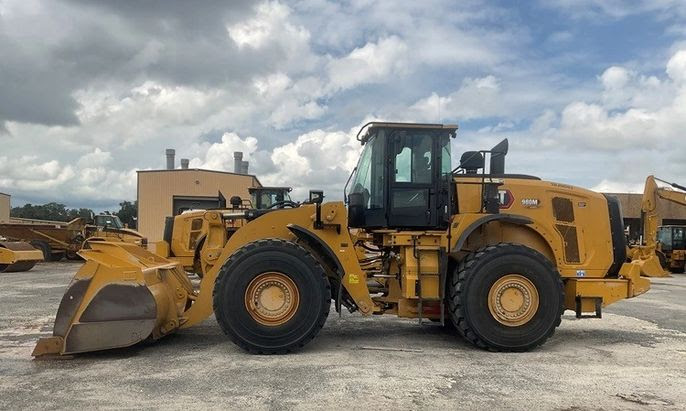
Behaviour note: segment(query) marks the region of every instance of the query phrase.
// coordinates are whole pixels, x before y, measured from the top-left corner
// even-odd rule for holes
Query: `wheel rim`
[[[519,274],[509,274],[502,277],[493,284],[489,292],[488,299],[488,306],[492,316],[499,322],[504,325],[512,327],[519,326],[525,324],[532,319],[537,311],[539,303],[539,297],[538,292],[534,284],[527,278]]]
[[[268,326],[276,326],[284,324],[293,317],[299,305],[299,292],[297,287],[293,281],[285,274],[278,272],[266,272],[260,274],[251,281],[246,290],[245,295],[245,306],[250,316],[258,323]]]

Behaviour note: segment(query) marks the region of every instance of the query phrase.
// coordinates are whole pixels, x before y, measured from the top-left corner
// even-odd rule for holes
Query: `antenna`
[[[438,102],[437,106],[438,108],[438,114],[437,123],[441,123],[441,100],[440,95],[437,94]]]

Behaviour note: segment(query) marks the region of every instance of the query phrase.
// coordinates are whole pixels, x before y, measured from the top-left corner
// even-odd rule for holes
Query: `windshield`
[[[124,228],[118,216],[106,215],[95,216],[95,225],[101,227],[106,227],[118,229]]]
[[[292,201],[288,193],[282,190],[274,191],[265,190],[263,191],[256,191],[251,194],[251,201],[254,206],[258,206],[259,208],[264,209],[268,208],[274,204],[278,202],[287,201]]]
[[[383,188],[384,184],[383,169],[383,140],[382,136],[374,135],[366,143],[362,153],[360,159],[355,175],[353,177],[351,187],[351,193],[360,193],[363,197],[363,204],[366,209],[379,208],[383,208]],[[383,129],[378,132],[383,134]]]
[[[671,228],[667,227],[661,227],[658,231],[658,240],[662,245],[662,249],[666,251],[671,249],[671,245],[672,241],[671,236]]]

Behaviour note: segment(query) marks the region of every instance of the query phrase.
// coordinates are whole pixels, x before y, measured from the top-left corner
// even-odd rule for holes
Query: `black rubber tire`
[[[565,308],[563,283],[557,270],[547,258],[538,252],[525,246],[514,244],[503,243],[481,248],[463,259],[453,274],[448,286],[448,293],[450,317],[459,333],[468,341],[478,347],[494,351],[509,351],[518,352],[530,350],[544,343],[559,325]],[[537,289],[539,297],[539,307],[532,319],[525,324],[514,327],[504,325],[497,321],[490,312],[488,306],[488,294],[494,282],[506,274],[519,274],[531,281]]]
[[[225,262],[216,279],[213,294],[213,308],[217,321],[224,332],[235,344],[253,354],[283,354],[300,349],[315,337],[323,326],[328,316],[331,304],[331,296],[330,285],[323,268],[313,255],[304,248],[292,242],[279,239],[266,239],[249,243],[238,250]],[[244,299],[246,290],[252,280],[258,275],[270,271],[277,271],[286,275],[295,283],[300,295],[300,303],[293,317],[284,324],[277,326],[266,326],[259,323],[250,316],[245,306]]]
[[[39,240],[33,240],[29,242],[33,247],[39,250],[43,253],[44,260],[45,262],[52,261],[52,251],[51,247],[47,242]]]
[[[79,261],[84,260],[75,252],[71,251],[67,251],[65,255],[66,255],[66,259],[72,261]]]
[[[656,250],[655,252],[657,256],[659,261],[662,268],[666,270],[669,270],[669,264],[667,261],[666,255],[661,251],[660,250]]]
[[[52,251],[51,256],[49,261],[54,262],[58,262],[65,258],[65,252],[53,252]]]

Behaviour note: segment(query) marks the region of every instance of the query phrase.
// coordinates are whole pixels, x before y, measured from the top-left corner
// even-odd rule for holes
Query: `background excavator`
[[[642,262],[645,266],[644,275],[652,277],[662,277],[669,276],[667,269],[671,267],[673,254],[677,270],[683,270],[683,259],[678,258],[679,253],[673,253],[671,237],[673,231],[661,230],[658,236],[658,228],[661,218],[657,210],[657,204],[660,199],[680,205],[686,206],[686,187],[660,179],[651,175],[646,178],[642,200],[641,209],[642,231],[639,244],[630,246],[628,254],[630,259]],[[671,187],[658,187],[658,181]],[[669,243],[666,235],[670,234]],[[669,245],[663,250],[664,245]],[[664,241],[659,241],[660,237]]]
[[[387,314],[450,325],[475,346],[493,351],[525,351],[541,345],[552,335],[566,309],[574,311],[579,318],[600,317],[604,306],[647,292],[651,283],[640,275],[650,268],[643,259],[629,261],[618,199],[566,184],[545,181],[533,176],[505,173],[506,140],[489,150],[465,152],[456,169],[451,169],[451,138],[456,137],[457,125],[371,122],[361,129],[357,137],[364,149],[346,187],[345,201],[324,202],[322,191],[311,190],[309,200],[302,203],[283,202],[270,209],[208,210],[196,215],[206,237],[199,256],[205,273],[199,283],[191,281],[180,263],[128,242],[89,241],[90,249],[79,252],[86,261],[67,289],[58,310],[52,336],[38,340],[33,356],[62,355],[129,346],[144,340],[154,340],[202,321],[214,313],[221,328],[234,343],[251,353],[266,354],[285,353],[300,349],[315,337],[324,324],[332,306],[366,316]],[[238,230],[227,231],[228,220],[242,219]],[[170,220],[171,231],[185,219],[183,215]]]

